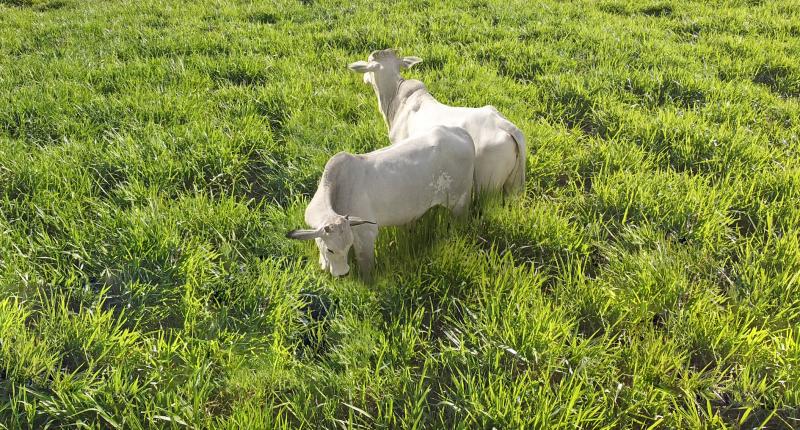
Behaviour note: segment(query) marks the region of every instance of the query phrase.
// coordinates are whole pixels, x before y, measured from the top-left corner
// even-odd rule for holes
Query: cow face
[[[348,254],[354,242],[352,227],[358,225],[366,223],[375,223],[354,217],[336,215],[329,218],[323,226],[315,230],[293,230],[287,233],[287,238],[302,240],[314,239],[319,250],[319,263],[322,270],[328,271],[334,276],[343,276],[349,273]]]
[[[405,57],[399,58],[392,49],[384,49],[386,50],[373,51],[369,56],[367,61],[360,61],[349,64],[348,68],[355,72],[364,74],[364,82],[373,85],[377,90],[385,84],[395,84],[400,78],[400,70],[411,67],[416,64],[422,61],[419,57]]]

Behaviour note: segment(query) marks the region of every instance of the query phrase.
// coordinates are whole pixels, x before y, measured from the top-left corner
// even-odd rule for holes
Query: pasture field
[[[0,428],[711,428],[800,428],[800,3],[791,0],[409,1],[258,1],[238,0],[156,1],[0,0]],[[439,100],[456,105],[494,105],[526,133],[529,151],[526,191],[521,198],[485,204],[460,223],[436,209],[410,228],[385,229],[379,238],[375,285],[349,278],[334,280],[319,271],[314,246],[284,239],[286,230],[303,226],[302,214],[327,159],[338,151],[365,152],[389,144],[373,91],[345,66],[387,46],[425,60],[405,75],[423,80]]]

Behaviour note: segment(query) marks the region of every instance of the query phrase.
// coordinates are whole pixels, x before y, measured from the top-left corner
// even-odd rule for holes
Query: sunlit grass
[[[0,427],[11,428],[321,428],[794,428],[800,426],[800,137],[800,6],[790,1],[584,1],[348,2],[322,1],[80,2],[73,0],[0,0]],[[494,105],[526,133],[529,148],[526,193],[518,198],[481,204],[463,221],[437,209],[411,226],[382,230],[378,245],[375,285],[320,274],[312,245],[285,240],[283,232],[302,225],[302,214],[327,158],[339,151],[364,152],[389,144],[372,90],[345,66],[387,46],[425,60],[407,75],[423,80],[440,101],[461,105]]]

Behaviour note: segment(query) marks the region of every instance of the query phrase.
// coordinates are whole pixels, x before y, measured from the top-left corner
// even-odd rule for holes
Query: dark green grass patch
[[[602,1],[334,2],[99,2],[0,0],[0,428],[795,428],[800,426],[800,299],[800,107],[796,58],[800,55],[800,10],[794,2]],[[423,81],[439,100],[455,105],[495,106],[524,131],[528,142],[527,184],[523,195],[512,199],[484,199],[461,221],[439,208],[409,226],[383,229],[377,245],[376,283],[366,284],[353,277],[334,279],[318,271],[316,247],[284,238],[285,231],[299,227],[326,160],[338,151],[366,152],[389,144],[373,91],[345,66],[387,46],[425,60],[403,74]]]

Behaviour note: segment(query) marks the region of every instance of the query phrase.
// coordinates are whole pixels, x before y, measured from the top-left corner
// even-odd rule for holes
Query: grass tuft
[[[800,422],[800,241],[800,115],[797,58],[800,51],[800,11],[794,2],[600,1],[544,1],[392,2],[277,1],[265,6],[233,1],[175,2],[0,0],[0,428],[660,428],[796,428]],[[409,226],[382,229],[377,245],[376,283],[367,285],[352,277],[334,279],[319,272],[314,245],[285,239],[284,232],[303,226],[303,213],[328,158],[339,151],[366,152],[389,144],[372,91],[345,66],[387,46],[425,60],[403,75],[422,80],[439,100],[455,105],[494,106],[525,132],[529,148],[525,192],[514,199],[480,199],[465,220],[436,208]]]

